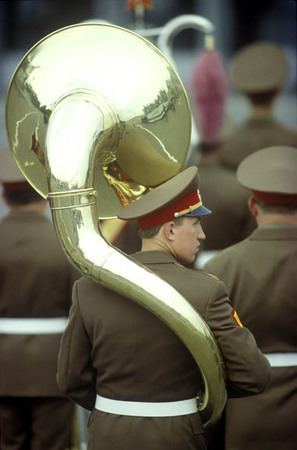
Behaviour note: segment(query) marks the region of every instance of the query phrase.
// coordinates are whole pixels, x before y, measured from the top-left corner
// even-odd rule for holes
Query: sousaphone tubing
[[[190,304],[169,285],[111,245],[104,237],[97,220],[115,217],[120,208],[137,199],[182,170],[190,143],[191,119],[187,96],[177,73],[158,49],[145,39],[125,29],[111,25],[94,23],[74,25],[54,32],[34,45],[21,61],[12,78],[7,96],[6,115],[7,134],[11,150],[21,171],[30,183],[41,195],[49,200],[54,224],[62,247],[69,261],[86,276],[138,303],[152,312],[170,327],[188,347],[199,367],[204,383],[204,394],[200,400],[200,410],[206,427],[218,420],[225,405],[226,395],[222,358],[213,335],[204,321]]]

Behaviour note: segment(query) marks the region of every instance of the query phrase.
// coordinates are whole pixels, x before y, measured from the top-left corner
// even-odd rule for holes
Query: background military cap
[[[198,188],[198,171],[197,167],[192,166],[179,173],[179,174],[157,187],[139,199],[122,209],[117,218],[124,220],[138,220],[139,224],[142,228],[146,228],[161,224],[180,216],[194,216],[198,217],[210,214],[212,212],[202,205],[201,197]]]
[[[232,61],[231,70],[231,79],[234,87],[240,91],[248,93],[256,93],[273,91],[277,89],[283,84],[288,73],[288,62],[285,54],[280,47],[275,44],[267,42],[258,42],[246,46],[236,53]]]
[[[6,182],[21,182],[25,181],[25,178],[18,167],[13,157],[12,153],[8,147],[0,148],[0,181],[5,183]]]
[[[266,203],[277,204],[288,204],[297,202],[297,148],[286,146],[275,146],[262,149],[255,152],[250,155],[241,162],[237,170],[237,178],[240,184],[253,192],[255,196]]]
[[[11,151],[8,147],[0,148],[0,181],[5,191],[5,192],[12,191],[28,191],[35,192],[34,190],[23,175],[16,163]]]

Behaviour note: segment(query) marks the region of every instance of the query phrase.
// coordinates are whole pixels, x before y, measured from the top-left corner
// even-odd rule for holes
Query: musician
[[[244,47],[234,55],[231,66],[231,80],[234,88],[247,99],[250,109],[248,117],[226,137],[219,159],[221,164],[235,171],[242,160],[250,154],[265,147],[282,145],[297,147],[297,134],[296,130],[285,125],[275,118],[275,103],[280,94],[288,73],[288,62],[285,54],[278,45],[268,42],[255,42]]]
[[[22,449],[41,450],[64,450],[70,448],[73,416],[73,403],[62,397],[56,382],[57,358],[61,333],[65,327],[70,306],[72,285],[78,274],[70,265],[61,251],[52,224],[45,215],[46,201],[27,182],[15,164],[10,150],[8,148],[0,150],[0,176],[3,190],[2,195],[9,212],[0,224],[0,373],[0,450],[18,450]]]
[[[78,404],[92,411],[89,422],[89,449],[112,450],[140,449],[145,450],[206,450],[202,421],[198,411],[196,398],[203,386],[199,370],[188,350],[176,335],[152,313],[133,302],[86,278],[82,278],[74,285],[73,300],[68,325],[63,335],[58,361],[58,383],[62,392]],[[255,395],[265,390],[270,380],[270,365],[259,350],[251,333],[242,326],[230,304],[224,285],[218,278],[203,272],[187,268],[187,264],[192,264],[199,250],[200,242],[205,239],[201,223],[202,218],[211,213],[202,203],[198,188],[198,172],[196,167],[190,167],[121,210],[119,218],[125,220],[138,220],[142,242],[142,250],[132,256],[136,262],[143,264],[179,291],[197,310],[207,322],[213,332],[224,357],[228,379],[227,383],[228,395],[232,397]]]
[[[238,182],[250,191],[249,205],[251,213],[256,219],[258,227],[247,239],[223,251],[206,263],[205,269],[221,277],[226,285],[232,306],[237,310],[243,323],[252,331],[260,348],[269,358],[272,368],[272,380],[268,389],[263,393],[252,398],[229,399],[226,408],[226,435],[225,448],[229,450],[292,450],[296,448],[297,368],[297,331],[296,327],[297,307],[296,301],[297,295],[296,270],[297,250],[297,148],[285,147],[271,147],[257,151],[245,159],[239,166],[237,173]]]

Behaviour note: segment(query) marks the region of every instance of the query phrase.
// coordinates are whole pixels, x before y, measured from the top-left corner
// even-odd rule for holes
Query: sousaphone
[[[54,32],[37,43],[23,58],[12,77],[7,97],[6,122],[9,144],[20,170],[35,189],[49,200],[54,224],[62,247],[70,262],[86,276],[144,306],[167,324],[180,338],[191,352],[200,369],[205,387],[200,409],[206,427],[218,420],[225,405],[226,397],[222,358],[214,338],[207,325],[190,304],[168,284],[108,243],[98,226],[98,220],[115,217],[120,208],[133,201],[176,174],[182,169],[190,143],[191,119],[187,96],[177,73],[158,49],[142,37],[120,27],[96,23],[74,25]]]

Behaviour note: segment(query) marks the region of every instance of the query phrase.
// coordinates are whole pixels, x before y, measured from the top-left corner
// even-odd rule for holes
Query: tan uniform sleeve
[[[92,367],[90,356],[91,354],[91,346],[88,335],[84,326],[80,312],[78,294],[77,283],[75,283],[73,290],[73,302],[70,311],[68,324],[62,336],[58,360],[57,382],[61,392],[78,404],[87,409],[92,410],[94,406],[96,397],[95,380],[96,382],[96,374]]]
[[[225,361],[228,381],[227,380],[228,397],[240,397],[252,395],[262,392],[266,389],[270,381],[271,372],[270,365],[268,361],[257,346],[255,339],[251,332],[240,324],[240,320],[236,315],[227,296],[226,290],[223,282],[217,281],[207,306],[205,318],[213,333],[219,346]]]

